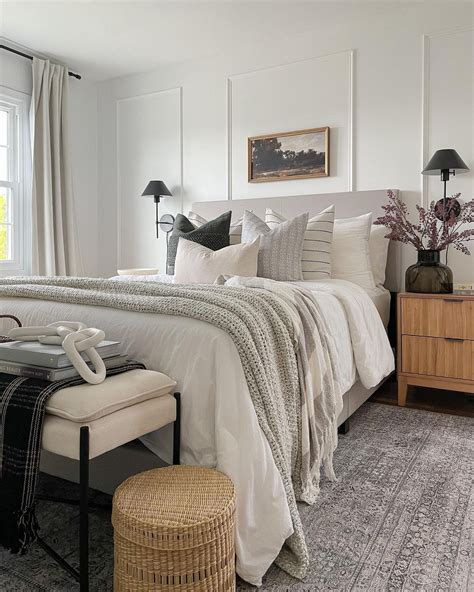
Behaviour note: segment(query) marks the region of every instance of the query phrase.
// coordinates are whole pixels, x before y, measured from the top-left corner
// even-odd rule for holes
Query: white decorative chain
[[[106,375],[106,370],[104,362],[94,347],[104,340],[105,334],[103,330],[87,327],[84,323],[78,322],[60,321],[41,327],[23,327],[12,329],[9,333],[9,337],[16,340],[26,342],[37,341],[46,345],[61,345],[70,361],[82,378],[90,384],[98,384],[104,382]],[[80,354],[82,352],[86,353],[96,371],[91,370]]]

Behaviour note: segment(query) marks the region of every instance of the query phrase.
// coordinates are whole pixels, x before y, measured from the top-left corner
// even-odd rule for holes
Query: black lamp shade
[[[159,180],[151,180],[148,184],[144,191],[143,190],[142,196],[171,196],[172,194],[167,187],[163,181]]]
[[[459,174],[460,173],[468,172],[469,169],[455,149],[442,149],[436,151],[422,172],[425,175],[439,175],[441,171],[454,171]]]

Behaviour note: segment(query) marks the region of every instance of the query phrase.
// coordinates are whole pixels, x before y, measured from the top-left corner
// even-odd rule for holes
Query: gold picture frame
[[[248,182],[255,183],[324,177],[329,176],[330,146],[330,127],[312,128],[288,132],[261,135],[248,138]]]

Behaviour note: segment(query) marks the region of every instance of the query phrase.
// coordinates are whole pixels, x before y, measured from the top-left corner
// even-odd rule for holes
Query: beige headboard
[[[372,211],[374,219],[383,213],[381,206],[387,202],[387,190],[374,190],[368,191],[348,192],[295,196],[249,199],[236,199],[220,201],[198,202],[193,203],[192,210],[207,219],[211,219],[226,211],[231,210],[233,220],[238,219],[246,209],[264,218],[265,208],[272,208],[287,217],[292,217],[301,213],[309,212],[310,216],[318,213],[327,206],[334,204],[336,208],[336,218],[344,218],[356,216]],[[390,242],[385,285],[391,291],[396,292],[401,290],[401,262],[400,243]]]

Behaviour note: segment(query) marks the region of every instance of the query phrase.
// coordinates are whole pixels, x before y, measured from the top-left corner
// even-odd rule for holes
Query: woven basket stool
[[[235,497],[233,484],[229,478],[216,470],[190,466],[172,466],[144,472],[130,478],[120,485],[114,495],[112,517],[115,551],[114,592],[230,592],[235,590]]]

